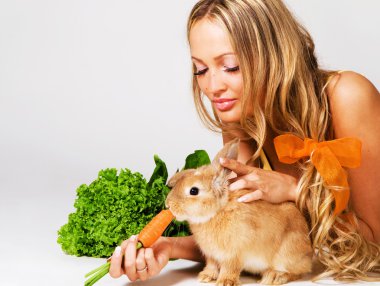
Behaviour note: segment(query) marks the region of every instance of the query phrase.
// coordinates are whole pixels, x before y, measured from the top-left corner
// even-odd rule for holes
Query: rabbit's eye
[[[196,187],[192,187],[190,190],[190,195],[195,195],[193,196],[198,195],[199,191],[200,190]]]

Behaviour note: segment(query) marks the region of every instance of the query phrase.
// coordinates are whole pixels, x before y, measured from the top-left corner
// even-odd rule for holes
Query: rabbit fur
[[[237,160],[239,139],[228,142],[216,156],[210,165],[178,172],[169,180],[168,185],[172,188],[166,199],[166,204],[178,221],[187,220],[195,240],[205,257],[206,265],[203,271],[199,273],[198,279],[202,282],[216,281],[216,285],[240,285],[239,275],[243,270],[255,274],[262,274],[261,284],[277,285],[298,279],[304,274],[310,272],[312,267],[312,251],[311,244],[308,234],[308,227],[304,217],[292,202],[286,202],[279,204],[273,204],[260,200],[247,203],[236,202],[238,198],[251,191],[241,190],[233,192],[228,191],[228,177],[231,171],[219,165],[219,158],[224,157]]]

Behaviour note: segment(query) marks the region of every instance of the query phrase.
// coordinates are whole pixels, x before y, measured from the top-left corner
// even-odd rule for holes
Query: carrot
[[[143,229],[138,236],[139,242],[141,242],[143,248],[144,247],[150,247],[162,234],[174,218],[174,217],[170,210],[163,210],[153,218]]]
[[[153,218],[143,229],[138,236],[138,243],[136,246],[137,250],[142,247],[150,247],[162,234],[174,218],[174,216],[170,210],[163,210]],[[85,286],[91,286],[109,272],[110,264],[110,259],[108,259],[106,263],[99,267],[86,274],[85,277],[92,276],[87,280],[85,282]]]

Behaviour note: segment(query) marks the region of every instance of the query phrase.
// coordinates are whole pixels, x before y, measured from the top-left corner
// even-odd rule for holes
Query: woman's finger
[[[238,202],[249,202],[261,199],[263,196],[263,192],[261,190],[257,190],[243,196],[238,199]]]
[[[137,254],[136,261],[136,273],[140,279],[140,280],[144,281],[148,279],[148,273],[147,264],[145,260],[145,249],[143,248],[141,249],[139,249]]]
[[[253,170],[247,174],[246,175],[238,176],[234,178],[228,179],[228,181],[230,185],[236,182],[236,181],[243,180],[241,179],[248,181],[255,181],[259,180],[260,176],[258,171],[254,169],[255,170]]]
[[[154,256],[153,249],[151,248],[146,248],[145,251],[145,260],[147,264],[148,270],[147,268],[149,277],[157,275],[160,271],[159,265],[157,261]]]
[[[221,165],[226,168],[233,171],[234,172],[238,175],[245,175],[252,171],[252,168],[254,167],[247,166],[233,159],[222,158],[219,160]]]
[[[122,248],[119,246],[117,246],[111,258],[111,262],[110,266],[109,273],[111,277],[116,278],[120,277],[123,273],[122,266],[121,268],[123,258],[121,254],[122,254]]]
[[[125,273],[132,282],[137,280],[136,267],[136,251],[137,237],[138,236],[134,235],[129,240],[126,246],[124,257],[124,271]]]
[[[239,177],[236,181],[235,181],[229,185],[229,190],[232,191],[236,191],[242,189],[248,189],[255,190],[258,188],[259,188],[260,179],[258,175],[254,173],[250,173],[247,175]]]
[[[248,181],[247,181],[243,179],[240,179],[234,182],[235,183],[230,184],[229,189],[230,191],[234,191],[242,189],[246,189],[248,186]]]
[[[156,259],[160,269],[162,269],[168,262],[170,254],[169,253],[170,251],[167,247],[166,249],[159,252]]]

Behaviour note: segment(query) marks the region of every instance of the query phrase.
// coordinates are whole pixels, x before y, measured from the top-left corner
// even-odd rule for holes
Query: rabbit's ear
[[[171,188],[175,186],[178,181],[179,180],[186,175],[194,171],[194,169],[188,169],[186,170],[180,171],[175,173],[169,180],[167,183],[167,186]]]
[[[216,169],[217,173],[213,183],[213,187],[216,189],[222,189],[227,179],[227,178],[231,172],[232,171],[220,165],[219,160],[221,158],[225,158],[237,160],[238,154],[238,149],[240,141],[239,138],[237,138],[225,144],[225,146],[219,151],[215,157],[212,162],[213,167]]]
[[[237,160],[238,154],[238,149],[240,141],[239,137],[234,139],[224,145],[224,147],[219,151],[215,157],[212,162],[212,165],[216,168],[221,168],[219,161],[220,158],[225,158]]]

